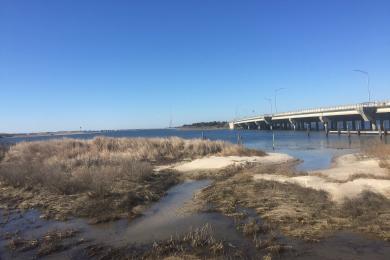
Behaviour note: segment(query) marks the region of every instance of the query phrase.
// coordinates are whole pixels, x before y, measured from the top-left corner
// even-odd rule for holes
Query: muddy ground
[[[159,200],[170,187],[180,182],[180,176],[171,172],[160,172],[151,175],[146,179],[142,181],[126,183],[126,188],[122,185],[121,189],[102,196],[98,196],[87,192],[68,195],[63,193],[63,195],[54,193],[42,188],[28,188],[24,187],[20,188],[13,187],[0,182],[0,208],[7,209],[40,209],[42,218],[61,220],[65,220],[71,217],[87,217],[91,223],[98,223],[123,218],[133,219],[139,215],[148,205]]]
[[[218,180],[198,194],[197,201],[204,205],[203,210],[216,210],[231,217],[243,217],[238,207],[252,208],[260,218],[268,223],[272,229],[280,230],[285,235],[311,241],[316,241],[340,230],[345,230],[359,232],[374,236],[385,241],[390,241],[390,200],[379,194],[367,191],[352,199],[347,199],[340,203],[331,200],[329,194],[324,191],[306,188],[296,184],[264,180],[254,180],[253,175],[273,172],[278,175],[284,172],[287,175],[295,174],[288,165],[280,165],[276,167],[269,167],[255,166],[248,169],[244,169],[232,176],[223,180]],[[208,205],[213,205],[211,209]]]

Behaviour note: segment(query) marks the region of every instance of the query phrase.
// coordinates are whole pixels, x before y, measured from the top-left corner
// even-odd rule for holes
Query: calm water
[[[375,135],[373,136],[351,136],[350,138],[346,136],[330,135],[327,138],[323,132],[311,132],[309,137],[306,132],[280,131],[275,131],[275,152],[281,152],[289,154],[303,161],[298,167],[301,170],[312,170],[325,168],[329,166],[333,157],[342,154],[358,151],[362,146],[379,141],[379,137]],[[121,137],[167,137],[176,136],[188,139],[193,138],[201,138],[203,132],[204,136],[211,140],[221,140],[228,141],[233,143],[237,143],[237,135],[241,135],[245,146],[256,149],[261,149],[267,151],[273,151],[272,131],[257,131],[253,130],[249,131],[237,130],[206,130],[208,131],[192,130],[164,129],[154,129],[152,130],[132,130],[110,131],[98,133],[63,136],[47,136],[23,138],[2,138],[0,141],[13,142],[43,140],[68,137],[74,138],[89,139],[98,136]],[[387,142],[389,138],[388,136],[381,141]]]

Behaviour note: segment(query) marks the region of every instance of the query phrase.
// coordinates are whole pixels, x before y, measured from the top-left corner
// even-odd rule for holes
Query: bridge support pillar
[[[384,121],[382,118],[380,121],[379,129],[381,137],[383,132],[384,130],[385,132],[385,126]]]
[[[322,124],[324,124],[324,130],[327,137],[329,133],[329,131],[328,126],[329,128],[328,123],[330,122],[326,121]]]
[[[290,118],[289,117],[290,129],[294,129],[292,130],[296,131],[297,125],[298,122]],[[299,129],[299,126],[298,127]]]
[[[344,120],[343,123],[343,130],[347,130],[347,121]]]
[[[365,122],[366,121],[362,120],[360,122],[360,130],[365,130]]]
[[[268,116],[265,116],[264,119],[265,124],[266,128],[267,129],[272,130],[272,117]]]
[[[352,120],[352,131],[355,131],[356,129],[356,121],[354,120]]]
[[[331,128],[332,130],[332,121],[330,119],[326,117],[320,116],[319,118],[320,122],[324,123],[323,124],[324,130],[326,134],[327,136],[329,131]]]
[[[363,107],[358,110],[358,111],[362,117],[364,121],[370,121],[370,130],[377,130],[376,121],[376,114],[377,108],[375,107]]]
[[[374,120],[375,121],[370,121],[370,130],[376,131],[377,129],[376,121]]]

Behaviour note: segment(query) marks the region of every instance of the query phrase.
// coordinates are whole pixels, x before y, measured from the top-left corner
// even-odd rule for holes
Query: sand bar
[[[379,160],[354,154],[350,154],[348,155],[343,155],[336,159],[331,168],[325,170],[309,172],[309,175],[303,176],[295,176],[291,177],[282,175],[268,174],[254,174],[254,180],[269,180],[299,184],[304,187],[312,188],[318,190],[323,190],[329,193],[334,201],[341,202],[347,198],[353,198],[357,196],[363,191],[367,190],[381,194],[390,199],[390,173],[388,169],[379,167]]]

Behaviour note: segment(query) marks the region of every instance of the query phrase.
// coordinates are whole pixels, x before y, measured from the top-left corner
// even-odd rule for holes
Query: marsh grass
[[[330,200],[328,193],[294,184],[263,180],[259,181],[252,178],[254,173],[261,174],[265,167],[256,167],[244,170],[224,180],[217,180],[211,185],[203,190],[196,196],[199,200],[204,201],[204,205],[213,205],[213,209],[231,217],[238,216],[241,207],[253,209],[261,220],[268,224],[266,229],[256,223],[250,222],[242,228],[243,233],[249,236],[263,232],[281,232],[286,235],[301,238],[308,241],[315,241],[337,230],[352,230],[374,235],[384,240],[390,240],[390,200],[378,194],[370,192],[363,192],[359,197],[345,201],[339,204]],[[266,173],[272,173],[270,168],[266,168]],[[280,168],[275,167],[275,172],[280,172]]]
[[[377,141],[378,142],[373,142],[362,149],[363,153],[369,156],[379,159],[380,163],[380,167],[390,169],[390,146],[389,144],[385,144],[381,142]]]
[[[73,229],[67,229],[63,230],[53,230],[49,231],[40,238],[26,239],[16,236],[9,239],[8,244],[8,248],[14,251],[25,252],[25,251],[36,250],[36,256],[41,257],[46,256],[57,252],[62,251],[74,245],[74,242],[69,243],[69,240],[75,237],[78,233],[78,231]],[[84,241],[79,240],[77,243],[79,244]]]
[[[0,163],[2,160],[5,156],[5,155],[9,149],[10,145],[5,143],[0,143]]]
[[[90,257],[93,256],[98,256],[102,259],[249,259],[247,252],[243,252],[239,247],[225,241],[216,239],[214,236],[214,231],[210,224],[206,224],[198,228],[195,228],[184,234],[173,236],[169,239],[160,241],[156,241],[150,244],[140,245],[134,245],[121,248],[112,248],[96,245],[86,247],[86,255]]]
[[[377,176],[369,174],[354,174],[349,177],[346,181],[346,182],[353,181],[353,180],[366,178],[367,179],[377,179],[390,180],[390,171],[389,174],[381,176]]]
[[[186,140],[178,138],[110,138],[98,137],[92,140],[81,140],[69,139],[34,142],[25,142],[16,144],[3,156],[4,160],[0,166],[0,177],[2,181],[15,187],[21,186],[31,188],[42,186],[57,194],[73,194],[87,191],[92,192],[96,196],[104,196],[116,189],[120,188],[116,183],[143,182],[153,177],[152,163],[163,163],[181,160],[185,158],[196,158],[212,154],[233,155],[265,154],[260,151],[249,150],[239,146],[219,141],[215,142],[204,140]]]
[[[153,165],[175,162],[185,159],[192,159],[209,155],[265,155],[260,151],[250,150],[242,147],[224,142],[195,139],[187,140],[175,137],[169,138],[119,138],[97,137],[91,140],[65,139],[31,142],[22,142],[0,150],[0,156],[4,157],[0,164],[0,184],[3,188],[0,198],[0,203],[13,204],[17,203],[25,208],[36,207],[43,208],[46,212],[46,216],[59,215],[72,215],[90,217],[98,217],[92,222],[114,219],[126,212],[130,218],[140,213],[132,211],[134,207],[158,200],[168,188],[180,181],[180,174],[170,171],[154,172]]]
[[[186,177],[197,180],[207,179],[212,180],[223,180],[232,176],[244,169],[246,169],[251,168],[254,164],[255,163],[250,163],[248,162],[244,164],[234,164],[221,169],[215,170],[193,170],[195,171],[186,172]]]
[[[347,220],[348,225],[354,230],[369,234],[373,234],[386,241],[390,241],[390,200],[380,194],[368,191],[363,191],[358,197],[351,199],[346,199],[343,204],[339,207],[337,209],[336,215]]]

